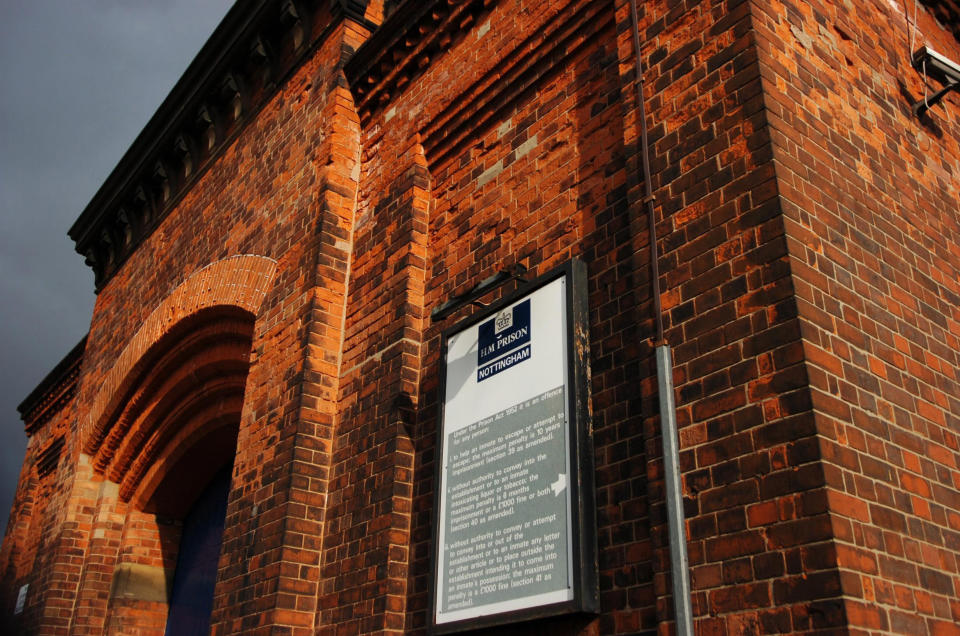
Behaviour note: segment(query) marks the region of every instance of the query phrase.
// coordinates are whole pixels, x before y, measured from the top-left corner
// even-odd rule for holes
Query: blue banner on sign
[[[478,341],[478,367],[482,367],[487,363],[520,348],[530,342],[530,300],[528,299],[499,313],[479,326]]]
[[[530,344],[531,336],[530,301],[528,298],[515,306],[505,309],[478,327],[478,362],[477,381],[482,381],[523,361],[530,358],[531,352]]]
[[[485,366],[478,369],[477,376],[478,382],[485,380],[521,362],[530,358],[531,352],[530,346],[526,345],[520,349],[509,354]]]

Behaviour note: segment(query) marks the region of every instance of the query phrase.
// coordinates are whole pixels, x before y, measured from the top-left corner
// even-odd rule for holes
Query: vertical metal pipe
[[[690,582],[682,492],[682,485],[679,456],[678,432],[672,375],[673,364],[670,346],[662,343],[656,350],[661,430],[662,439],[672,583],[673,602],[677,635],[693,636],[693,627]]]
[[[631,0],[630,4],[633,27],[632,31],[635,53],[637,96],[640,111],[639,122],[641,135],[640,150],[643,174],[644,188],[644,202],[646,206],[648,215],[648,233],[650,260],[651,291],[656,329],[656,343],[661,344],[664,340],[664,333],[659,282],[658,255],[655,215],[655,198],[653,193],[649,157],[648,128],[647,130],[645,104],[643,93],[643,72],[639,34],[639,27],[636,0]]]
[[[672,352],[665,340],[660,295],[655,209],[649,158],[649,144],[643,88],[643,71],[636,0],[630,0],[634,49],[635,53],[637,96],[640,114],[639,121],[641,135],[640,148],[644,185],[644,197],[648,218],[651,288],[656,329],[656,353],[660,415],[667,507],[673,603],[677,634],[681,636],[693,636],[693,625],[686,538],[679,457],[678,430],[674,397]]]

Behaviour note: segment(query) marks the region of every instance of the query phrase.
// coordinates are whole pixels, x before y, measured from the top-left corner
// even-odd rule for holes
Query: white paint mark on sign
[[[17,598],[14,613],[16,615],[21,614],[24,610],[29,584],[25,584],[20,587]]]

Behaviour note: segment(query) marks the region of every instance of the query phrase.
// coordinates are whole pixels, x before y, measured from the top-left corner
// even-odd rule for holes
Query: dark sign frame
[[[590,417],[588,372],[589,356],[589,339],[586,265],[578,259],[572,260],[529,282],[522,284],[513,292],[442,332],[441,343],[441,370],[438,405],[439,414],[436,439],[434,491],[433,548],[431,555],[431,579],[432,585],[429,622],[430,633],[443,634],[570,614],[599,612],[592,428]],[[573,598],[569,600],[437,624],[439,592],[442,581],[438,568],[439,554],[444,546],[439,545],[443,471],[448,340],[552,282],[566,277],[565,293],[566,327],[565,342],[568,364],[565,380],[568,418],[570,523],[572,556],[568,566],[572,571]]]

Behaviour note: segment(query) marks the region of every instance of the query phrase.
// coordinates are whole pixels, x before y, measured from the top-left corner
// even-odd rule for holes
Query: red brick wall
[[[108,282],[98,296],[76,403],[56,417],[70,450],[45,509],[38,505],[32,459],[52,434],[49,427],[34,435],[0,563],[9,581],[32,581],[24,625],[83,633],[157,631],[166,613],[162,601],[119,595],[116,573],[135,566],[170,570],[177,531],[148,506],[152,491],[176,463],[172,452],[145,463],[136,421],[125,434],[124,405],[158,355],[178,356],[178,340],[198,314],[229,304],[254,323],[214,612],[214,633],[423,633],[429,617],[440,330],[469,311],[432,325],[429,310],[498,270],[520,262],[537,275],[575,256],[587,262],[589,277],[590,358],[601,616],[541,622],[530,628],[551,633],[669,633],[672,613],[656,378],[648,234],[638,151],[640,135],[632,28],[628,0],[478,1],[438,4],[397,40],[382,40],[371,67],[341,67],[369,34],[348,20],[326,35]],[[956,95],[918,122],[908,110],[923,81],[907,64],[909,30],[901,5],[879,0],[792,3],[781,0],[659,0],[639,3],[665,329],[673,351],[694,611],[698,634],[872,631],[946,633],[960,620],[960,438],[960,262],[956,175],[960,161]],[[922,37],[956,60],[960,45],[920,7]],[[51,560],[28,576],[30,554]],[[395,13],[387,28],[407,22]],[[5,583],[4,603],[17,591]]]
[[[428,620],[434,457],[440,328],[427,320],[428,310],[500,269],[520,261],[539,274],[575,255],[586,259],[591,270],[590,294],[594,305],[594,385],[602,396],[593,403],[599,455],[605,468],[600,476],[602,504],[609,506],[643,482],[643,462],[627,460],[629,377],[615,359],[622,355],[623,339],[636,340],[632,298],[620,298],[633,286],[622,125],[614,15],[606,3],[574,2],[539,5],[507,1],[457,18],[453,44],[395,99],[374,110],[364,129],[364,158],[344,352],[343,411],[331,502],[340,506],[328,510],[344,520],[325,541],[325,559],[332,593],[320,602],[331,609],[322,616],[332,632],[374,629],[421,631]],[[629,528],[617,527],[619,519],[604,519],[600,545],[608,562],[626,537],[639,544],[642,561],[645,510],[634,505]],[[633,573],[624,576],[633,598],[651,604],[650,583]],[[584,620],[553,623],[551,633],[571,633],[588,626]],[[605,585],[613,588],[614,564],[604,563]],[[358,449],[367,462],[351,461]]]
[[[694,614],[699,633],[789,632],[840,626],[839,578],[829,565],[829,529],[805,370],[774,168],[768,124],[763,106],[750,2],[687,2],[683,3],[642,3],[641,36],[651,128],[653,184],[657,200],[666,337],[673,345]],[[644,445],[650,458],[646,499],[651,508],[652,572],[657,612],[646,625],[663,630],[671,616],[659,432],[656,420],[655,383],[647,352],[642,350]],[[620,46],[625,63],[633,52],[626,27]],[[620,23],[627,24],[627,2],[619,3]],[[636,145],[638,136],[635,124],[628,129],[628,141]],[[780,523],[772,529],[762,527],[771,515]],[[632,182],[633,199],[640,200],[639,186]],[[625,83],[632,83],[634,74],[625,71]]]
[[[564,622],[563,630],[626,633],[666,625],[669,619],[662,480],[650,340],[652,333],[646,235],[637,170],[633,59],[627,4],[567,3],[536,13],[529,4],[508,2],[477,16],[448,52],[393,100],[373,111],[366,127],[370,160],[361,192],[406,191],[382,173],[415,163],[406,153],[410,139],[420,140],[429,172],[427,309],[517,259],[539,273],[575,254],[585,259],[591,274],[591,350],[602,615],[595,623]],[[702,630],[797,630],[842,624],[838,574],[829,567],[829,528],[800,339],[762,97],[747,3],[701,3],[671,6],[644,4],[644,36],[655,158],[668,333],[676,348],[678,394],[683,435],[696,609]],[[436,326],[425,331],[415,465],[408,628],[419,628],[426,622],[432,465],[438,343]],[[375,214],[403,196],[394,193],[381,208],[361,197],[360,226],[365,202],[388,237],[392,220]],[[770,537],[756,527],[771,509],[781,510],[785,521]],[[362,262],[354,262],[354,275],[363,276]]]
[[[169,520],[136,510],[132,510],[126,518],[117,561],[122,574],[113,576],[105,633],[118,634],[134,634],[163,633],[168,611],[165,594],[166,587],[157,587],[158,583],[171,581],[176,565],[181,526]]]
[[[540,13],[527,4],[508,2],[477,16],[459,41],[396,99],[375,110],[366,127],[370,159],[361,192],[387,193],[397,189],[383,166],[403,167],[415,161],[404,157],[407,139],[419,139],[429,170],[427,309],[516,260],[539,273],[575,254],[586,259],[591,276],[591,359],[597,473],[602,617],[593,625],[569,624],[566,631],[587,629],[613,633],[650,629],[669,620],[664,520],[653,370],[645,229],[635,154],[637,141],[632,48],[627,4],[559,3]],[[759,617],[742,612],[761,607],[764,629],[840,625],[839,578],[827,562],[829,530],[810,405],[773,166],[747,3],[703,3],[672,6],[644,4],[644,35],[657,181],[668,333],[676,348],[678,394],[684,442],[696,611],[700,616],[731,616],[701,621],[702,629],[759,628]],[[426,620],[432,463],[438,342],[436,326],[425,331],[419,398],[422,433],[414,441],[413,557],[407,627],[421,627]],[[786,522],[769,538],[755,527],[770,508],[783,510]],[[381,220],[372,195],[360,201],[374,209],[383,236],[390,236],[391,217]],[[793,533],[808,534],[802,553]],[[363,276],[362,261],[354,262],[354,275]],[[813,594],[805,577],[816,574]]]
[[[960,217],[957,206],[960,163],[959,97],[952,95],[918,121],[909,105],[924,95],[923,78],[909,66],[911,36],[916,47],[926,43],[955,60],[960,58],[960,44],[920,6],[917,32],[912,35],[913,3],[865,1],[845,9],[829,2],[766,2],[755,10],[762,74],[811,390],[834,538],[834,560],[840,572],[847,619],[852,628],[909,633],[950,633],[960,621],[960,494],[958,481],[960,405]],[[931,80],[926,90],[929,95],[940,86]]]

